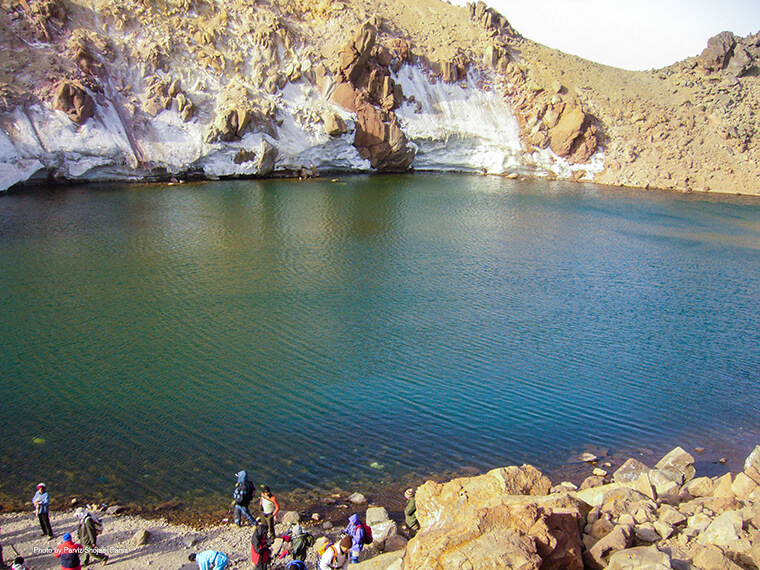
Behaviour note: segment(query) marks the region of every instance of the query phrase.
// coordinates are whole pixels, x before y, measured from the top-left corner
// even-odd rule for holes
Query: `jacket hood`
[[[353,514],[349,517],[349,521],[352,525],[356,525],[359,524],[360,520],[360,518],[358,514]]]
[[[266,536],[268,532],[268,528],[267,525],[263,524],[258,524],[254,532],[254,537],[258,540],[259,540]]]
[[[237,476],[237,483],[241,483],[247,479],[247,473],[244,469],[236,474]]]

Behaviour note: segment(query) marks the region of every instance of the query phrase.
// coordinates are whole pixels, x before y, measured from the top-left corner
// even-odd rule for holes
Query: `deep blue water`
[[[0,197],[0,381],[3,409],[0,421],[0,499],[24,498],[43,479],[59,493],[85,493],[147,502],[228,492],[240,467],[277,489],[370,488],[395,479],[473,466],[482,469],[526,462],[551,471],[590,445],[625,451],[643,447],[666,451],[676,445],[752,446],[760,427],[760,200],[750,198],[646,192],[546,181],[527,182],[475,176],[417,175],[343,178],[339,181],[241,181],[163,186],[89,186],[28,191]]]

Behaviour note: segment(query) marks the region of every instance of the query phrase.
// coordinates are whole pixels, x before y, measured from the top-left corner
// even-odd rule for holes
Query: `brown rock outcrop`
[[[53,101],[53,109],[64,111],[71,120],[80,125],[84,124],[88,119],[94,116],[94,111],[95,107],[93,99],[85,89],[79,82],[71,81],[63,81],[55,89]]]
[[[582,570],[579,525],[585,516],[584,503],[564,495],[546,497],[552,483],[532,466],[499,468],[478,477],[456,479],[444,484],[428,482],[417,490],[418,517],[422,530],[409,542],[403,568],[501,568]]]
[[[393,111],[401,104],[403,97],[401,86],[395,83],[387,66],[400,57],[409,57],[407,42],[394,42],[390,48],[376,49],[377,27],[368,21],[362,27],[355,41],[343,47],[338,54],[338,76],[340,80],[330,99],[342,108],[357,114],[356,136],[353,143],[362,157],[369,160],[373,168],[383,172],[403,171],[408,169],[414,157],[414,152],[401,128]]]
[[[362,157],[369,160],[372,167],[383,172],[397,172],[407,170],[411,164],[415,154],[413,149],[409,147],[408,143],[395,115],[364,102],[356,109],[357,117],[356,131],[354,145]]]
[[[566,157],[570,155],[574,143],[577,137],[581,134],[584,123],[586,119],[586,115],[579,106],[566,106],[560,116],[559,120],[555,126],[549,130],[550,144],[551,149],[559,156]]]
[[[722,70],[725,68],[733,54],[734,47],[736,46],[736,39],[731,32],[725,31],[707,40],[708,44],[698,58],[698,62],[702,68],[709,72]]]

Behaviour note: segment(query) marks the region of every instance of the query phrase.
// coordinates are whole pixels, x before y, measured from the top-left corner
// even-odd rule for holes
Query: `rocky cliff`
[[[386,1],[269,0],[216,2],[209,0],[1,0],[0,35],[0,191],[24,182],[95,180],[140,180],[199,177],[294,175],[307,176],[329,171],[454,170],[592,180],[607,184],[757,194],[758,146],[753,117],[760,98],[756,61],[760,61],[760,37],[738,38],[727,32],[713,39],[703,54],[663,70],[645,73],[618,71],[551,50],[521,37],[503,16],[481,2],[458,8],[438,0]]]

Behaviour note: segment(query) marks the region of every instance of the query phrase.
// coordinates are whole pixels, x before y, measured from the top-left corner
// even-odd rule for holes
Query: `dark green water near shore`
[[[0,474],[0,500],[26,500],[40,479],[56,494],[79,493],[147,503],[230,492],[239,468],[279,490],[341,487],[368,491],[393,480],[471,466],[481,469],[526,462],[551,471],[590,445],[625,451],[643,447],[665,451],[676,445],[754,446],[760,426],[760,200],[739,197],[683,195],[471,176],[421,175],[307,181],[242,181],[162,186],[93,186],[27,191],[0,197]]]

